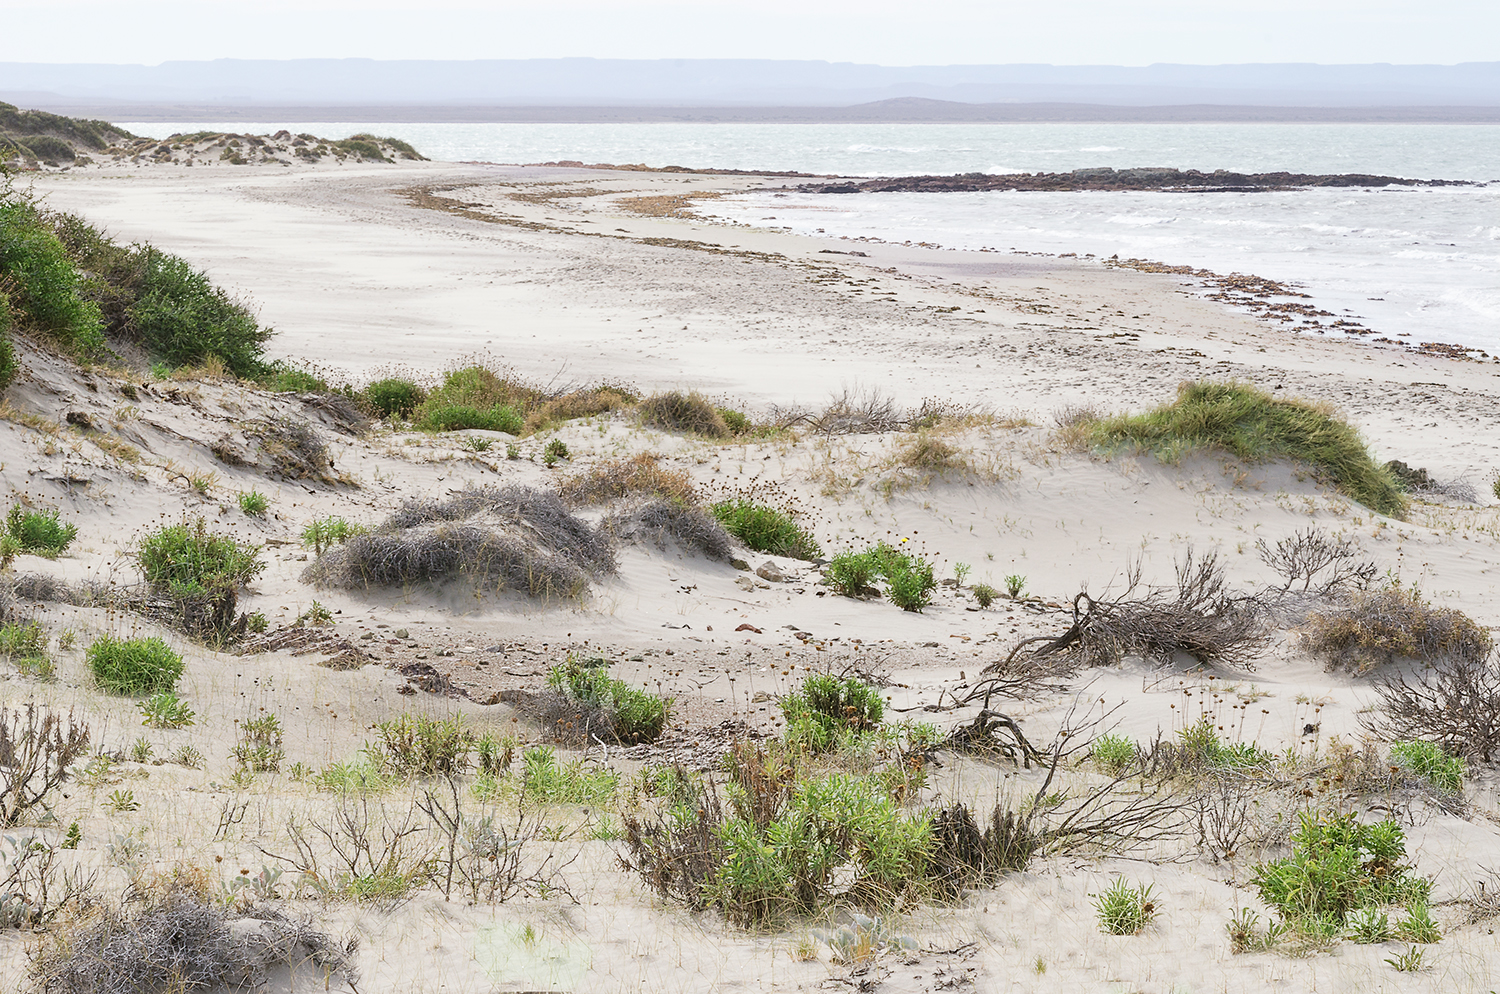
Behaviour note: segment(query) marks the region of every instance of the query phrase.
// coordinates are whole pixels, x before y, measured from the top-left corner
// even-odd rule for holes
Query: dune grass
[[[1111,450],[1134,446],[1170,463],[1193,451],[1218,449],[1247,460],[1292,459],[1313,467],[1341,492],[1378,513],[1402,519],[1409,505],[1396,480],[1373,458],[1355,428],[1333,416],[1327,408],[1301,399],[1280,399],[1245,383],[1200,382],[1183,384],[1175,401],[1143,414],[1103,418],[1081,426],[1085,438],[1095,447]]]

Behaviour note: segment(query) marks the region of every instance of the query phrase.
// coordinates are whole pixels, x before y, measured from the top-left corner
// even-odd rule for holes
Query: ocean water
[[[400,136],[434,159],[525,163],[557,160],[793,171],[854,176],[1065,171],[1077,168],[1151,166],[1250,172],[1362,173],[1470,181],[1474,187],[1326,189],[1249,194],[1187,194],[1144,192],[881,194],[833,195],[755,193],[715,202],[709,210],[724,220],[824,236],[934,243],[947,247],[1134,257],[1296,283],[1313,296],[1311,303],[1358,321],[1379,335],[1460,344],[1500,354],[1500,125],[1222,124],[424,124],[121,122],[130,131],[155,137],[191,130],[275,131],[281,128],[336,138],[363,131]]]

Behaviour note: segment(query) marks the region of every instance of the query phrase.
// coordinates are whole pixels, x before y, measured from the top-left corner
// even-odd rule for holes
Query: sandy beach
[[[40,604],[48,627],[77,633],[77,647],[57,649],[54,684],[5,673],[0,702],[45,701],[89,715],[98,748],[125,750],[145,735],[158,757],[189,743],[206,757],[202,769],[121,761],[116,775],[141,804],[134,812],[106,811],[107,784],[70,789],[55,819],[82,829],[80,857],[122,887],[131,863],[112,860],[122,837],[139,839],[138,865],[200,864],[226,879],[276,863],[289,818],[313,818],[333,801],[287,773],[231,784],[237,723],[260,711],[280,716],[287,759],[315,770],[356,757],[375,723],[407,711],[462,716],[476,728],[543,736],[516,701],[570,653],[607,655],[616,677],[675,697],[677,711],[657,745],[559,750],[633,774],[650,761],[708,768],[735,737],[779,732],[778,702],[811,670],[845,667],[884,677],[888,707],[947,729],[974,719],[980,705],[940,710],[1023,639],[1067,631],[1076,593],[1120,590],[1133,562],[1147,584],[1170,584],[1186,550],[1218,552],[1236,589],[1267,590],[1277,579],[1255,550],[1313,526],[1347,538],[1380,572],[1493,630],[1500,626],[1500,506],[1490,493],[1500,461],[1500,364],[1299,334],[1217,301],[1194,279],[1062,258],[812,238],[705,221],[693,205],[784,181],[771,177],[439,163],[372,165],[81,168],[34,178],[48,205],[183,257],[250,303],[275,331],[268,353],[357,386],[398,373],[431,387],[448,370],[478,362],[554,388],[617,381],[641,394],[694,389],[756,418],[826,406],[837,393],[879,391],[907,409],[931,399],[986,416],[952,420],[942,433],[955,458],[935,471],[902,461],[908,433],[824,434],[808,430],[724,442],[644,427],[628,413],[604,414],[481,450],[464,435],[381,427],[359,436],[296,397],[211,378],[156,381],[129,400],[117,375],[31,355],[7,402],[55,427],[0,420],[0,481],[18,498],[57,508],[80,528],[77,543],[57,561],[22,556],[15,569],[68,581],[135,582],[134,545],[152,525],[196,516],[263,546],[267,567],[239,601],[281,631],[317,602],[333,613],[317,644],[232,656],[116,608]],[[1435,881],[1431,907],[1444,932],[1420,973],[1391,970],[1398,943],[1233,953],[1224,926],[1244,906],[1266,913],[1249,883],[1255,861],[1286,853],[1284,833],[1237,854],[1209,853],[1188,833],[1121,855],[1047,857],[989,887],[885,919],[875,950],[850,960],[825,935],[852,920],[845,908],[780,930],[748,930],[657,897],[619,865],[618,811],[566,804],[548,813],[571,897],[470,905],[424,889],[389,911],[354,902],[286,901],[331,933],[359,937],[360,992],[637,991],[1488,991],[1500,969],[1493,921],[1465,922],[1466,900],[1497,864],[1499,817],[1492,770],[1473,766],[1461,804],[1347,795],[1312,775],[1282,792],[1328,808],[1402,820],[1411,864]],[[646,543],[622,543],[616,570],[578,600],[312,587],[301,578],[315,555],[298,542],[305,523],[331,514],[373,527],[405,501],[495,483],[551,488],[570,473],[649,453],[712,496],[771,486],[802,509],[826,556],[883,539],[921,550],[945,584],[922,613],[830,592],[816,563],[735,549],[750,570]],[[1374,698],[1368,678],[1328,670],[1280,629],[1253,669],[1127,660],[1083,671],[1061,688],[1004,704],[1033,742],[1050,742],[1079,699],[1116,707],[1109,727],[1138,742],[1173,736],[1201,716],[1274,755],[1359,745]],[[1325,403],[1358,429],[1378,460],[1400,459],[1452,488],[1416,498],[1405,521],[1374,514],[1296,466],[1198,453],[1174,462],[1084,451],[1060,438],[1061,411],[1135,412],[1172,401],[1183,380],[1242,380],[1277,395]],[[100,695],[89,679],[82,646],[94,632],[161,634],[189,661],[180,691],[200,715],[189,729],[142,730],[133,701]],[[216,439],[242,444],[252,421],[285,415],[312,419],[351,486],[308,485],[214,456]],[[942,751],[923,799],[989,806],[1027,794],[1040,771]],[[1161,917],[1139,936],[1101,934],[1091,899],[1119,876],[1154,884]],[[140,456],[125,462],[70,428],[76,414],[114,429]],[[968,589],[1020,576],[1028,596],[979,609]],[[0,932],[0,976],[20,976],[32,938]],[[271,499],[264,519],[241,514],[234,495],[257,488]],[[293,974],[272,990],[321,990],[325,977]],[[554,438],[571,454],[555,468],[541,454]],[[352,669],[316,665],[353,648]]]

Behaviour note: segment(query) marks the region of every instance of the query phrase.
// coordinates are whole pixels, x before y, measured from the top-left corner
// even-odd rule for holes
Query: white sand
[[[1138,557],[1150,582],[1166,582],[1185,548],[1220,551],[1236,584],[1252,588],[1273,579],[1253,547],[1313,524],[1353,537],[1376,564],[1491,627],[1500,624],[1500,517],[1485,476],[1500,465],[1500,366],[1290,335],[1212,301],[1181,280],[1068,259],[964,253],[820,240],[622,211],[618,197],[747,188],[765,179],[409,163],[398,167],[78,170],[37,179],[52,205],[186,257],[258,304],[277,354],[364,380],[401,368],[429,377],[477,353],[543,382],[627,381],[645,390],[692,386],[763,412],[773,405],[820,404],[844,385],[882,388],[907,405],[932,396],[1029,416],[1033,427],[980,427],[951,437],[971,469],[930,478],[896,466],[891,435],[717,445],[645,431],[626,419],[595,419],[562,429],[576,469],[622,454],[654,450],[710,487],[774,479],[807,506],[824,549],[908,537],[948,577],[959,562],[996,587],[1013,572],[1054,608],[977,610],[946,587],[922,615],[820,593],[815,568],[781,559],[791,581],[745,588],[734,568],[632,546],[583,606],[313,590],[298,581],[307,554],[293,542],[306,520],[325,513],[373,524],[402,499],[497,480],[544,484],[555,475],[537,462],[465,453],[457,438],[333,436],[337,467],[359,481],[359,490],[302,487],[216,463],[204,443],[272,412],[306,413],[296,401],[214,383],[163,385],[128,403],[109,377],[79,378],[54,361],[35,360],[10,402],[55,420],[78,409],[109,422],[146,454],[140,465],[114,463],[88,441],[0,422],[0,477],[11,491],[61,508],[82,534],[56,564],[23,557],[17,569],[135,581],[129,545],[155,522],[192,513],[268,545],[269,567],[242,604],[284,625],[316,599],[339,612],[337,632],[377,651],[398,628],[479,700],[493,687],[540,683],[524,677],[585,643],[644,658],[617,668],[626,678],[659,681],[682,701],[677,727],[689,739],[732,716],[769,728],[776,707],[751,698],[796,684],[780,667],[852,655],[891,669],[895,707],[932,703],[1030,634],[1062,632],[1073,594],[1106,589]],[[1485,990],[1500,961],[1489,924],[1449,928],[1420,975],[1395,974],[1382,960],[1406,947],[1342,945],[1314,957],[1231,953],[1223,925],[1238,907],[1260,907],[1247,883],[1255,852],[1226,865],[1194,857],[1188,840],[1155,862],[1048,859],[953,908],[919,910],[893,927],[920,942],[912,964],[886,953],[867,971],[789,956],[804,930],[757,936],[661,903],[614,866],[612,842],[584,842],[568,879],[579,900],[468,908],[425,893],[391,916],[345,905],[310,907],[330,929],[363,935],[361,991],[866,989],[999,991]],[[110,815],[100,806],[112,787],[73,790],[57,818],[82,824],[88,861],[116,834],[142,827],[154,862],[201,861],[228,877],[283,849],[287,813],[327,809],[330,799],[281,775],[257,782],[243,823],[214,841],[237,720],[266,708],[287,724],[287,761],[316,767],[355,756],[372,723],[411,707],[466,714],[480,727],[511,728],[511,708],[396,692],[407,681],[383,666],[338,673],[286,652],[223,657],[165,633],[190,659],[183,690],[200,723],[173,733],[140,729],[132,705],[92,690],[78,649],[60,654],[60,683],[0,682],[0,701],[46,698],[87,711],[102,744],[121,749],[143,733],[161,754],[189,742],[209,758],[205,770],[127,766],[141,811]],[[1179,380],[1227,376],[1335,404],[1377,452],[1477,486],[1479,505],[1418,504],[1407,523],[1379,518],[1284,465],[1242,466],[1221,458],[1100,460],[1062,449],[1051,435],[1051,412],[1070,402],[1132,410],[1169,399]],[[1266,748],[1309,750],[1360,737],[1367,682],[1326,672],[1285,637],[1252,672],[1163,671],[1137,662],[1087,674],[1077,685],[1113,705],[1121,732],[1146,741],[1207,711]],[[1438,878],[1435,900],[1455,899],[1500,859],[1488,773],[1471,790],[1471,817],[1414,810],[1407,829],[1418,870]],[[1119,874],[1156,884],[1163,911],[1157,927],[1130,939],[1098,933],[1089,897]],[[957,758],[933,780],[944,797],[981,801],[1035,775]],[[80,634],[150,628],[131,616],[52,606],[42,617]],[[1010,705],[1034,742],[1051,739],[1069,695]],[[272,496],[273,517],[261,523],[240,514],[233,492],[254,487]],[[401,191],[429,187],[469,216],[413,205]],[[4,976],[18,976],[25,941],[3,935]],[[185,488],[180,473],[218,473],[206,500]],[[544,937],[529,945],[518,938],[528,923]],[[550,435],[521,443],[531,459]],[[404,640],[384,655],[412,659]]]

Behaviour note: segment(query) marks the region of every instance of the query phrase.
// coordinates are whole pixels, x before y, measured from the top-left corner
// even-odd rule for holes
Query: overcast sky
[[[1500,60],[1500,0],[1009,0],[699,0],[693,3],[646,3],[623,0],[441,0],[429,7],[406,0],[202,0],[191,3],[125,2],[70,3],[66,0],[0,0],[0,61],[145,63],[221,58],[365,57],[383,59],[458,59],[586,56],[616,58],[790,58],[903,65],[985,63],[1106,64],[1288,62],[1355,63],[1451,63]]]

